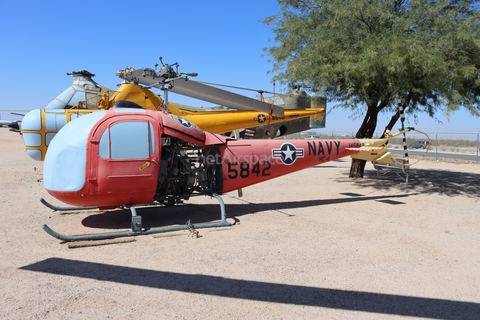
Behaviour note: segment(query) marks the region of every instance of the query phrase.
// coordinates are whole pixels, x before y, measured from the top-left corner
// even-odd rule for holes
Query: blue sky
[[[161,55],[165,63],[179,62],[181,72],[198,72],[199,76],[195,80],[269,91],[273,90],[271,66],[262,48],[272,46],[274,36],[270,28],[260,22],[265,18],[278,12],[277,0],[237,1],[214,0],[192,1],[161,1],[141,0],[136,2],[123,0],[113,1],[50,1],[0,0],[0,68],[0,110],[29,110],[46,106],[50,101],[71,84],[71,77],[65,73],[85,69],[95,74],[94,80],[107,87],[114,88],[122,81],[114,75],[117,70],[130,66],[137,68],[153,66]],[[472,117],[463,110],[451,115],[449,122],[439,113],[442,125],[423,114],[415,124],[413,118],[407,118],[406,124],[427,132],[470,132],[477,133],[480,129],[480,119]],[[336,109],[328,114],[326,132],[350,133],[358,129],[362,119],[351,119],[351,113]],[[208,103],[172,94],[169,101],[209,107]],[[377,130],[381,131],[391,116],[382,114],[379,118]],[[16,119],[12,115],[2,112],[2,119]],[[241,91],[244,95],[255,97],[255,92]],[[276,92],[286,92],[277,85]],[[331,107],[336,103],[329,101],[326,106]]]

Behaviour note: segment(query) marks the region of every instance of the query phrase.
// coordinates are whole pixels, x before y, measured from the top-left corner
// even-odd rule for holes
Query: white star
[[[284,154],[285,158],[285,160],[289,159],[293,161],[293,157],[292,156],[294,152],[295,154],[295,151],[290,150],[290,146],[288,144],[287,146],[287,150],[281,152]]]
[[[190,122],[182,118],[179,118],[179,122],[180,121],[182,125],[189,127],[190,126]]]

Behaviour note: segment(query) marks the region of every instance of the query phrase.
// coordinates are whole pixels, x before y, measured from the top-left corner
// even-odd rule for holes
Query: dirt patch
[[[110,212],[82,211],[63,215],[47,208],[38,201],[42,197],[61,206],[44,191],[42,179],[42,164],[26,156],[20,135],[0,129],[0,201],[3,219],[0,229],[4,239],[0,247],[1,301],[0,317],[7,319],[80,319],[89,318],[122,319],[136,317],[147,319],[320,319],[377,319],[404,318],[475,319],[480,313],[480,221],[479,216],[480,170],[478,165],[420,161],[407,186],[395,173],[377,174],[369,163],[364,179],[348,179],[349,159],[335,161],[244,189],[242,199],[234,192],[223,196],[229,221],[236,224],[229,228],[199,229],[199,237],[192,237],[190,231],[178,231],[162,235],[135,237],[136,241],[73,249],[41,230],[44,223],[61,233],[76,234],[125,230],[130,226],[129,211]],[[219,218],[220,212],[216,199],[197,197],[185,204],[171,208],[163,207],[137,210],[147,226],[156,227],[169,223],[181,224],[190,219],[194,224]]]

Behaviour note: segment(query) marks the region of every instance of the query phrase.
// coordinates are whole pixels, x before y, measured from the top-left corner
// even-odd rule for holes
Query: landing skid
[[[41,198],[40,197],[40,202],[46,206],[47,207],[55,211],[72,211],[85,210],[89,210],[98,209],[98,207],[92,207],[94,206],[88,207],[64,207],[56,206],[48,202],[45,199]]]
[[[40,202],[46,206],[54,211],[74,211],[95,210],[99,210],[99,208],[94,206],[76,206],[78,207],[73,206],[63,207],[54,205],[42,198],[40,198]],[[145,204],[137,205],[139,206],[147,206],[149,207],[162,205],[158,202],[154,202]],[[127,209],[123,206],[119,206],[118,209]],[[169,205],[165,204],[163,205],[167,206]]]
[[[137,215],[135,207],[131,205],[130,209],[132,216],[131,229],[127,231],[119,232],[104,233],[81,235],[64,235],[56,232],[46,225],[43,225],[43,229],[52,236],[63,241],[68,242],[90,240],[99,240],[145,235],[168,232],[182,230],[190,230],[204,228],[211,228],[215,227],[232,226],[226,220],[225,206],[222,198],[216,194],[211,194],[219,201],[221,212],[221,220],[217,222],[196,224],[192,225],[189,220],[185,225],[170,226],[146,229],[143,229],[142,224],[142,217]],[[80,207],[84,209],[86,207]]]

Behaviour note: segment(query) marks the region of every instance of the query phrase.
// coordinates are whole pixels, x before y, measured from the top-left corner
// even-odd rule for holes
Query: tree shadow
[[[451,171],[445,170],[417,169],[410,176],[407,185],[405,182],[403,173],[397,173],[390,171],[381,171],[379,174],[375,171],[365,171],[364,179],[353,179],[348,177],[335,179],[338,183],[350,182],[359,187],[359,188],[368,187],[383,191],[393,191],[397,190],[403,192],[407,190],[413,192],[434,195],[444,195],[452,197],[457,196],[464,196],[473,198],[477,198],[480,193],[480,174],[474,173]]]
[[[228,278],[224,275],[220,276],[197,274],[189,274],[127,267],[59,258],[51,258],[19,268],[22,270],[104,281],[150,288],[248,300],[335,309],[393,315],[439,319],[476,319],[480,313],[480,303],[459,301],[447,299],[431,298],[348,290],[296,285]]]

